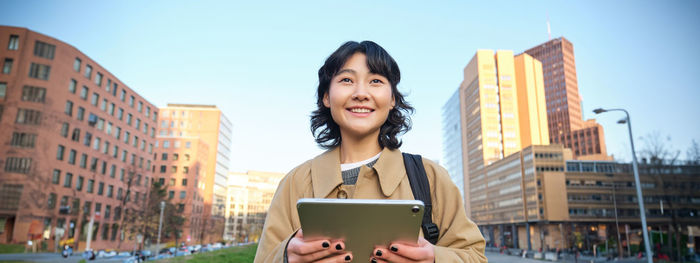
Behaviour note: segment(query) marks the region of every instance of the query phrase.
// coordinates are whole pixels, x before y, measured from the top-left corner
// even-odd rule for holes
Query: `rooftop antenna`
[[[547,26],[548,40],[551,40],[551,30],[550,25],[549,16],[547,13]]]

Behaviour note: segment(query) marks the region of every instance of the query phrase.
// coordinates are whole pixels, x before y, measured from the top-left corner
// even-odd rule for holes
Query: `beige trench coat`
[[[405,169],[402,155],[399,150],[384,149],[373,168],[362,166],[356,184],[352,186],[342,184],[339,148],[336,147],[293,169],[280,183],[271,204],[256,253],[255,262],[283,262],[287,243],[291,237],[301,226],[296,209],[296,201],[301,198],[344,198],[367,199],[399,199],[410,200],[414,199]],[[435,247],[435,262],[487,262],[484,252],[485,242],[475,223],[467,218],[460,193],[445,169],[424,157],[423,162],[430,185],[433,206],[432,215],[433,222],[438,225],[440,232],[439,239]]]

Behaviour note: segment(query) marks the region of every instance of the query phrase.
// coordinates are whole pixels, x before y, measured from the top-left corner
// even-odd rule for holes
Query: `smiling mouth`
[[[374,110],[366,108],[349,108],[348,110],[354,113],[369,113],[374,111]]]

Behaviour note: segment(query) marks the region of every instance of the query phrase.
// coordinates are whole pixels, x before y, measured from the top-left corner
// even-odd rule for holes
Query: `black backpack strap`
[[[404,164],[413,194],[415,199],[423,202],[425,207],[422,222],[422,227],[424,238],[434,245],[437,243],[439,235],[439,230],[436,224],[432,223],[432,205],[429,181],[428,180],[422,161],[422,157],[419,155],[415,155],[407,153],[403,153]]]

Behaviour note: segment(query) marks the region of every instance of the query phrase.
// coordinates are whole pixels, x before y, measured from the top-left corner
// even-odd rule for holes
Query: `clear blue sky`
[[[315,104],[316,72],[326,57],[346,40],[373,40],[386,48],[399,63],[403,78],[399,87],[418,111],[414,116],[414,129],[404,136],[403,150],[438,160],[442,157],[440,109],[462,80],[462,71],[477,49],[510,49],[518,53],[548,40],[545,21],[549,18],[553,37],[564,36],[574,43],[579,86],[586,118],[593,118],[592,109],[599,107],[623,107],[631,112],[634,132],[637,138],[655,131],[671,138],[672,147],[684,153],[692,139],[700,142],[700,88],[696,82],[699,75],[700,1],[444,1],[440,3],[416,1],[248,1],[241,3],[229,1],[17,1],[0,0],[0,24],[25,27],[69,43],[88,55],[154,104],[164,106],[168,103],[197,103],[218,105],[234,124],[232,168],[237,171],[258,170],[285,172],[320,152],[309,131],[309,115]],[[596,118],[604,126],[608,152],[624,160],[630,160],[629,143],[625,126],[614,124],[622,115],[607,113]],[[638,149],[643,146],[643,141],[636,141]]]

